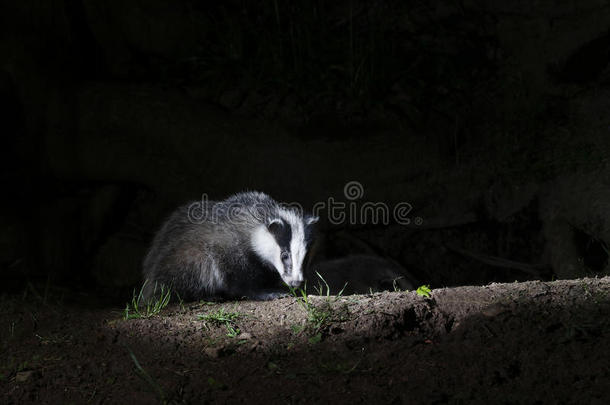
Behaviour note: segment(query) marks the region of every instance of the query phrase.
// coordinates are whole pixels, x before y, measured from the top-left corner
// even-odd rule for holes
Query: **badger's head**
[[[312,225],[318,221],[318,217],[307,215],[303,216],[294,211],[282,208],[278,211],[278,215],[269,219],[255,229],[251,240],[253,249],[262,260],[274,267],[285,283],[292,287],[298,287],[303,281],[303,262],[312,236]]]

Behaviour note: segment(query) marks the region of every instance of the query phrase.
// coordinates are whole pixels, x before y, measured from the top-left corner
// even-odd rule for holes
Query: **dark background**
[[[0,218],[0,273],[3,290],[15,291],[70,287],[119,297],[139,283],[141,260],[156,228],[174,207],[205,193],[216,200],[245,189],[264,190],[279,201],[300,202],[307,208],[330,197],[346,202],[343,187],[356,180],[365,188],[361,202],[408,203],[412,205],[412,224],[331,224],[322,217],[316,261],[364,251],[396,260],[420,281],[434,287],[540,278],[548,280],[606,273],[610,196],[607,166],[610,125],[610,4],[597,1],[358,1],[147,1],[25,0],[0,6],[0,100],[2,187]]]

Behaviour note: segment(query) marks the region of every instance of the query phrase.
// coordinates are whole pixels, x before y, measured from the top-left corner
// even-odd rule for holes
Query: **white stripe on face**
[[[303,219],[293,211],[284,209],[280,209],[279,215],[286,225],[290,227],[291,238],[288,247],[290,250],[292,266],[290,273],[287,272],[281,259],[281,249],[275,237],[266,225],[260,225],[254,232],[252,236],[251,243],[253,250],[257,253],[259,257],[272,265],[280,275],[283,281],[287,284],[294,287],[299,286],[303,281],[303,274],[302,267],[304,258],[306,254],[306,249]]]
[[[259,257],[273,265],[281,276],[283,273],[283,265],[281,261],[281,250],[274,237],[268,230],[266,225],[260,225],[254,232],[252,236],[251,243],[253,250],[257,253]]]
[[[290,279],[291,283],[287,283],[293,286],[297,286],[301,284],[303,280],[303,275],[302,266],[306,250],[304,230],[302,218],[294,213],[293,211],[285,210],[281,210],[280,215],[291,228],[292,234],[290,246],[292,265],[292,271],[290,275]]]

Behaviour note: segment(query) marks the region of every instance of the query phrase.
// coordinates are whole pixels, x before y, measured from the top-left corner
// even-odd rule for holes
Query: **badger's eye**
[[[289,253],[287,252],[282,252],[280,257],[281,257],[282,262],[283,261],[287,261],[290,257]]]

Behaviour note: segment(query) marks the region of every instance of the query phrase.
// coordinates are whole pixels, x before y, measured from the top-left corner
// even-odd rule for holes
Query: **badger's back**
[[[222,201],[194,202],[180,207],[170,215],[156,235],[144,260],[143,267],[143,275],[146,282],[144,289],[144,297],[149,300],[162,285],[169,287],[184,300],[192,300],[229,297],[238,297],[263,286],[272,284],[279,278],[251,251],[250,238],[254,229],[264,223],[277,209],[277,203],[263,193],[249,192],[238,194]]]

